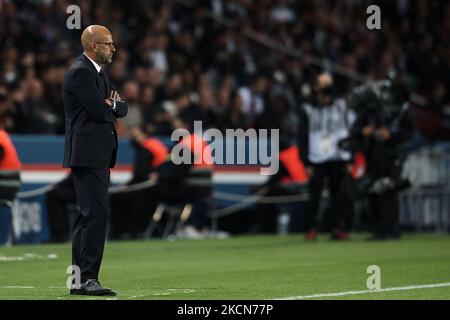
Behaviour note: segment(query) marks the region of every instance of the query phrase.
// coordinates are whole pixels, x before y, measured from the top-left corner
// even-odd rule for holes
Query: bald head
[[[83,48],[86,52],[90,51],[92,43],[100,41],[105,41],[105,40],[108,36],[111,37],[111,34],[109,30],[105,27],[98,25],[91,25],[86,28],[83,32],[81,37],[81,41]]]
[[[83,32],[81,38],[81,42],[85,53],[98,64],[104,64],[111,63],[113,54],[115,50],[111,33],[106,27],[98,25],[91,25],[86,28]]]

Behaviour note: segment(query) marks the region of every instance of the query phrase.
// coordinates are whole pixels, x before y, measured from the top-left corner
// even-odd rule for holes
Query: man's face
[[[94,41],[95,50],[97,61],[100,64],[110,64],[112,61],[112,57],[114,53],[116,50],[113,44],[113,42],[111,34],[100,37],[95,43]]]

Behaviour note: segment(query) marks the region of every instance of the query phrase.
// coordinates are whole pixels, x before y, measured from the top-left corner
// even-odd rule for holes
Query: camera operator
[[[408,101],[408,92],[397,74],[391,72],[386,80],[373,81],[355,88],[350,100],[350,106],[355,109],[357,116],[355,123],[351,130],[351,138],[353,146],[348,148],[357,148],[363,150],[367,158],[366,183],[366,190],[368,194],[370,215],[372,220],[373,235],[368,240],[400,239],[399,218],[399,210],[398,191],[407,186],[407,182],[401,181],[401,171],[405,156],[401,146],[412,136],[413,128],[412,117]]]

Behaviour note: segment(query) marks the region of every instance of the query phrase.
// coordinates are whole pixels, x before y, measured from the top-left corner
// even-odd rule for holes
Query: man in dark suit
[[[84,51],[70,68],[65,76],[62,92],[65,108],[65,134],[64,167],[71,168],[77,200],[77,215],[73,228],[72,251],[72,264],[79,267],[81,274],[81,286],[72,285],[70,293],[85,295],[116,295],[111,289],[102,287],[97,279],[103,255],[109,210],[108,193],[110,170],[115,164],[118,144],[117,135],[114,124],[115,120],[126,116],[128,109],[126,102],[122,101],[118,93],[112,89],[108,76],[102,71],[101,66],[111,63],[113,54],[115,50],[111,33],[107,28],[95,24],[86,28],[82,33],[81,40]]]

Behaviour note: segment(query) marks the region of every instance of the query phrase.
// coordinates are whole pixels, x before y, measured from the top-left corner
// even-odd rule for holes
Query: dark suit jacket
[[[114,123],[117,118],[125,117],[128,110],[127,102],[117,102],[115,113],[105,101],[112,89],[109,79],[105,72],[105,81],[100,75],[93,64],[85,55],[81,54],[67,72],[63,84],[62,92],[65,109],[65,132],[64,167],[71,167],[75,166],[97,168],[114,167],[116,159],[118,142]]]

